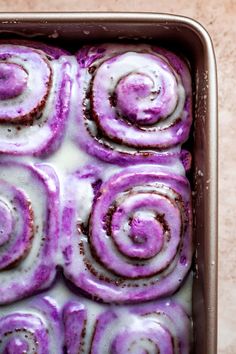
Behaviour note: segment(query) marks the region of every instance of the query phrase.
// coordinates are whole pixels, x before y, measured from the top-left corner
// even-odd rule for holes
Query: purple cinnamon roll
[[[71,83],[70,70],[71,72],[71,59],[62,50],[38,43],[18,40],[19,41],[0,41],[0,153],[6,153],[14,155],[29,155],[33,154],[38,155],[48,154],[56,149],[60,143],[63,135],[68,114],[70,101]]]
[[[53,353],[62,354],[62,344],[58,311],[55,305],[51,299],[47,298],[38,300],[38,304],[33,306],[32,305],[28,306],[26,310],[15,311],[4,315],[1,312],[0,319],[0,352],[3,354],[25,354],[23,353],[32,354],[51,354]]]
[[[94,319],[92,332],[88,327],[86,332],[86,322],[89,318],[83,305],[74,303],[67,305],[64,311],[65,325],[65,337],[67,353],[74,354],[80,353],[103,354],[135,354],[139,353],[152,354],[190,354],[190,320],[182,307],[173,301],[159,302],[145,305],[134,306],[121,308],[114,307],[97,315]],[[90,327],[91,325],[91,315],[90,317]]]
[[[92,203],[91,189],[84,181],[69,185],[73,190],[64,210],[63,220],[65,269],[65,274],[73,283],[96,299],[100,299],[106,302],[127,302],[131,303],[148,300],[171,294],[178,289],[190,268],[192,253],[191,228],[191,204],[189,183],[185,177],[161,170],[160,166],[150,165],[138,165],[134,167],[127,168],[111,177],[99,187],[91,181],[92,187],[96,186]],[[84,216],[79,212],[86,203],[91,205],[91,213],[83,209]],[[87,201],[85,199],[84,191],[86,191]]]
[[[57,250],[58,234],[58,197],[59,191],[58,182],[53,170],[47,166],[42,166],[34,167],[14,162],[6,162],[2,161],[0,164],[0,285],[0,304],[7,303],[24,297],[30,295],[47,286],[52,282],[55,274],[55,254]]]
[[[75,138],[79,145],[89,153],[105,161],[120,164],[140,162],[154,162],[171,154],[179,154],[178,145],[184,142],[188,137],[192,120],[191,103],[191,79],[188,67],[184,61],[169,51],[149,45],[131,45],[107,44],[94,47],[84,47],[77,54],[79,67],[75,108],[76,121]]]

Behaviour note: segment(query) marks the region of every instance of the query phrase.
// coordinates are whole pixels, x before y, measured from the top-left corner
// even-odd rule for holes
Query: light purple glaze
[[[0,41],[0,122],[1,126],[0,143],[0,153],[8,153],[14,155],[44,155],[53,151],[58,147],[62,140],[69,111],[71,84],[72,80],[70,75],[71,67],[71,61],[64,51],[59,49],[35,42],[27,41]],[[61,68],[55,70],[58,65]]]
[[[65,274],[73,283],[96,299],[100,299],[106,302],[122,302],[131,303],[153,299],[172,294],[179,288],[191,265],[192,251],[191,228],[191,205],[189,184],[186,178],[172,173],[165,173],[156,165],[143,165],[142,166],[130,167],[113,176],[100,187],[95,196],[90,216],[81,226],[77,210],[83,207],[77,200],[80,193],[75,181],[70,184],[71,190],[78,190],[78,196],[71,192],[64,209],[72,212],[64,214],[62,222],[67,225],[63,230],[64,244],[65,264],[64,268]],[[91,177],[91,186],[94,182]]]
[[[9,207],[2,201],[0,201],[0,246],[2,245],[9,240],[13,227],[13,222],[11,213]]]
[[[84,337],[86,332],[87,316],[87,311],[84,305],[76,302],[71,301],[64,306],[63,313],[63,319],[65,336],[65,340],[66,352],[69,354],[73,354],[84,353],[83,348]]]
[[[28,75],[27,73],[20,65],[12,63],[6,63],[0,62],[0,100],[5,100],[13,98],[19,96],[24,90],[27,84],[27,79]]]
[[[42,321],[38,317],[28,314],[14,314],[4,317],[0,319],[0,338],[4,338],[5,335],[10,337],[9,341],[4,340],[4,346],[0,343],[1,353],[6,354],[21,354],[25,352],[22,349],[29,349],[25,335],[28,336],[28,340],[33,341],[34,345],[34,351],[40,354],[50,354],[48,348],[49,344],[48,342],[47,333]],[[14,334],[15,331],[15,337],[11,338]],[[29,351],[27,350],[26,353]]]
[[[0,164],[0,219],[3,223],[0,229],[0,304],[7,303],[28,296],[49,285],[52,281],[55,275],[55,255],[57,251],[57,247],[59,232],[58,226],[59,210],[59,189],[57,177],[51,167],[40,165],[36,167],[26,165],[14,162],[2,162]],[[31,187],[27,190],[17,182],[22,180]],[[31,253],[34,242],[38,253],[34,253],[34,258]],[[35,197],[34,190],[40,191]],[[43,211],[39,216],[38,208]],[[39,206],[37,206],[35,198],[37,198],[37,202]],[[19,276],[21,280],[19,283]]]
[[[88,319],[84,305],[79,303],[67,304],[64,310],[65,322],[65,339],[67,352],[71,354],[83,353],[100,354],[176,354],[189,354],[190,350],[190,322],[188,317],[184,310],[178,304],[173,301],[163,301],[144,305],[132,306],[120,308],[115,306],[97,315],[94,319],[94,327],[91,332],[82,329]],[[86,349],[84,349],[84,343],[86,343]]]
[[[22,310],[17,312],[13,312],[0,318],[0,352],[3,354],[24,354],[28,353],[46,354],[62,354],[62,349],[61,330],[59,321],[60,321],[58,310],[50,299],[44,299],[34,300],[34,305],[29,304],[25,312]]]
[[[33,121],[41,111],[44,108],[51,85],[52,75],[50,64],[46,58],[39,52],[31,48],[23,47],[22,46],[19,52],[18,46],[1,44],[0,47],[0,58],[1,62],[0,71],[1,95],[0,103],[1,107],[0,116],[0,121],[10,123],[27,123]],[[34,71],[35,79],[38,83],[29,82],[30,69]],[[14,61],[19,61],[20,58],[20,65],[14,64]],[[30,93],[26,90],[31,86]],[[6,58],[6,52],[9,56]]]
[[[0,252],[0,270],[3,270],[24,258],[31,246],[34,231],[33,218],[33,213],[29,199],[21,190],[9,184],[5,181],[0,180],[0,219],[1,223],[0,236],[1,239],[0,244],[1,245]],[[8,205],[3,201],[7,199]],[[15,242],[11,242],[13,238]]]
[[[172,91],[167,96],[166,91],[167,90],[152,92],[153,80],[149,76],[139,73],[140,74],[131,73],[120,80],[115,91],[117,102],[116,106],[120,114],[133,123],[139,125],[150,125],[155,123],[162,118],[171,114],[177,103],[176,90],[176,82],[174,79]],[[151,95],[153,99],[149,102],[151,107],[145,107],[141,104],[142,100]],[[107,63],[109,66],[109,61]],[[163,87],[164,83],[162,83]]]
[[[124,165],[129,163],[152,162],[157,162],[164,159],[173,154],[179,154],[172,148],[182,143],[188,138],[192,120],[191,85],[191,80],[188,67],[184,61],[175,55],[163,49],[146,45],[118,45],[107,44],[94,47],[84,47],[77,54],[79,69],[77,79],[78,91],[77,118],[74,123],[78,128],[75,132],[75,139],[80,146],[90,154],[108,162]]]

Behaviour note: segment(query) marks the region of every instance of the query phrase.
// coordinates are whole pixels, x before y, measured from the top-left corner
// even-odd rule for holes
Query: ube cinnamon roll
[[[188,180],[183,176],[161,170],[159,166],[146,164],[124,169],[114,175],[104,182],[91,180],[91,186],[82,176],[77,185],[75,178],[68,183],[72,191],[66,203],[63,215],[63,234],[65,266],[65,275],[76,285],[95,299],[99,299],[108,302],[127,302],[131,303],[148,300],[171,294],[179,288],[190,267],[192,254],[191,235],[191,209],[190,190]]]
[[[192,119],[191,104],[191,80],[188,67],[184,61],[169,51],[149,45],[141,45],[107,44],[94,47],[84,47],[77,54],[79,69],[77,77],[77,96],[75,93],[75,115],[77,114],[75,134],[75,138],[79,145],[89,153],[105,161],[119,164],[157,161],[167,156],[179,153],[178,146],[188,138]]]
[[[36,300],[34,305],[27,305],[27,309],[16,310],[7,314],[0,314],[0,352],[3,354],[54,354],[52,353],[62,354],[62,337],[60,329],[60,320],[57,308],[53,301],[47,297],[47,298]]]
[[[83,305],[74,303],[67,305],[64,311],[65,337],[67,353],[74,354],[80,353],[103,354],[135,354],[139,353],[152,354],[190,354],[190,322],[188,317],[184,310],[176,303],[172,301],[165,301],[167,302],[151,303],[151,304],[120,308],[114,307],[96,316],[93,323],[93,328],[91,332],[85,322],[90,319]]]
[[[55,150],[59,145],[62,139],[69,110],[71,86],[71,60],[67,53],[59,49],[38,43],[27,41],[6,41],[0,41],[0,153],[6,153],[14,155],[40,155],[47,154]]]
[[[55,274],[55,253],[57,252],[58,232],[58,197],[59,191],[58,182],[53,170],[47,166],[43,166],[34,167],[15,162],[2,162],[0,164],[0,285],[0,304],[7,303],[24,297],[30,295],[47,286],[52,282]]]

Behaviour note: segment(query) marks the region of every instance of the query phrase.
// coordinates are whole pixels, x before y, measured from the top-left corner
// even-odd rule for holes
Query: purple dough
[[[64,310],[65,324],[65,339],[67,352],[71,354],[83,353],[100,354],[133,354],[175,354],[189,354],[190,350],[190,322],[188,317],[184,310],[178,304],[173,301],[163,301],[150,304],[126,307],[113,307],[99,314],[93,319],[94,323],[94,328],[90,331],[86,331],[86,323],[88,319],[86,310],[82,304],[76,302],[66,305]]]
[[[78,175],[69,181],[68,184],[71,190],[64,207],[62,233],[64,248],[65,264],[64,268],[65,274],[73,283],[96,299],[100,299],[106,302],[119,302],[131,303],[153,299],[172,294],[179,288],[191,265],[192,250],[191,227],[192,229],[191,212],[190,187],[186,178],[172,173],[163,172],[158,165],[140,165],[135,167],[129,167],[114,175],[100,187],[94,196],[90,215],[83,222],[77,211],[83,208],[83,189],[89,193],[89,186],[84,185],[83,179]],[[91,187],[95,183],[91,178]],[[79,179],[76,186],[76,177]],[[78,190],[76,194],[72,191]]]
[[[25,353],[36,352],[40,354],[51,354],[48,350],[49,343],[48,342],[48,336],[43,324],[40,318],[33,315],[20,313],[18,314],[14,314],[4,317],[0,321],[0,338],[4,338],[4,342],[0,342],[1,353],[6,354],[20,354]],[[28,342],[32,342],[31,346],[30,348]],[[6,338],[9,337],[9,340]]]
[[[83,344],[84,336],[86,332],[87,312],[85,306],[76,302],[70,302],[65,305],[63,312],[64,329],[65,337],[65,344],[67,351],[67,353],[72,354],[84,353],[83,348]]]
[[[52,152],[58,147],[62,140],[69,111],[71,87],[72,80],[70,76],[72,63],[70,58],[67,53],[59,49],[35,42],[27,41],[6,41],[0,40],[0,47],[0,153],[8,153],[14,155],[44,155]]]
[[[0,100],[5,100],[13,98],[18,96],[23,93],[27,85],[27,81],[28,75],[27,73],[20,65],[12,63],[6,63],[0,62]],[[2,118],[0,115],[0,119],[4,119],[3,112],[1,112]],[[10,118],[12,117],[7,117]]]
[[[49,285],[52,281],[55,275],[55,257],[57,250],[57,246],[59,233],[58,226],[58,220],[59,216],[58,203],[59,190],[57,178],[51,167],[40,165],[36,167],[27,166],[23,164],[14,162],[6,162],[2,161],[0,164],[0,284],[0,304],[7,303],[28,296]]]
[[[76,101],[75,110],[76,119],[74,123],[77,128],[74,133],[75,139],[79,145],[90,154],[108,162],[124,165],[129,163],[152,162],[157,162],[167,156],[178,155],[179,151],[176,147],[188,138],[192,120],[191,77],[187,66],[184,61],[172,53],[163,49],[147,45],[117,45],[108,44],[95,47],[84,47],[76,54],[79,65],[76,93],[78,97]]]
[[[31,245],[34,232],[33,217],[33,213],[30,202],[22,191],[4,181],[0,180],[0,252],[0,270],[3,270],[10,266],[15,264],[25,257]],[[14,243],[11,242],[11,238],[15,239]],[[8,200],[7,204],[4,200]]]
[[[59,314],[57,309],[52,301],[48,298],[38,300],[34,300],[35,304],[28,305],[26,312],[22,310],[5,315],[0,318],[0,352],[3,354],[22,354],[26,353],[49,354],[62,354],[62,347],[60,331]]]

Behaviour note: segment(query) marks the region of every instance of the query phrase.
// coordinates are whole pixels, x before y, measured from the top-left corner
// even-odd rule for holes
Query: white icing
[[[52,165],[57,174],[59,179],[62,204],[61,205],[61,213],[66,194],[70,195],[71,199],[77,201],[77,218],[83,222],[87,221],[91,209],[93,198],[93,193],[90,181],[85,179],[78,182],[75,176],[68,180],[68,176],[76,171],[81,171],[88,165],[98,166],[100,178],[104,181],[108,180],[113,174],[119,172],[122,168],[117,166],[102,162],[90,156],[79,148],[72,139],[76,127],[76,123],[75,119],[77,114],[76,103],[78,86],[74,85],[69,121],[66,133],[61,146],[55,153],[46,158],[42,159],[34,157],[11,157],[12,160],[20,161],[24,161],[31,164],[41,162]],[[0,178],[4,178],[16,185],[30,195],[30,199],[35,213],[35,224],[39,226],[38,234],[34,237],[31,249],[25,260],[21,261],[20,265],[14,269],[0,273],[1,285],[10,282],[12,276],[18,276],[21,280],[21,269],[33,266],[37,268],[37,253],[40,247],[41,238],[36,236],[42,234],[42,221],[45,217],[44,190],[39,187],[35,188],[29,182],[29,177],[26,172],[15,170],[6,174],[0,169]],[[116,308],[122,315],[120,326],[125,327],[129,322],[135,327],[140,326],[140,322],[134,314],[132,319],[125,306],[121,306],[117,309],[116,305],[105,305],[94,302],[71,291],[64,283],[64,279],[60,277],[54,286],[45,293],[47,297],[52,297],[61,309],[67,301],[72,300],[83,302],[88,310],[87,326],[85,342],[85,352],[88,351],[90,341],[92,337],[94,327],[97,316],[105,310],[109,308]],[[38,315],[44,321],[45,325],[50,326],[46,321],[44,316],[39,310],[29,305],[32,299],[25,300],[1,307],[0,317],[13,312],[24,312]],[[189,315],[191,314],[192,288],[192,274],[190,274],[187,280],[176,294],[172,298],[183,306]],[[20,143],[29,139],[32,135],[32,131],[37,130],[37,134],[34,134],[35,140],[31,142],[36,144],[42,139],[41,134],[47,135],[48,131],[41,131],[38,126],[24,128],[24,135],[18,137]],[[167,166],[161,165],[159,167],[161,172],[169,172],[184,175],[185,173],[182,163],[177,159]],[[53,85],[43,115],[38,122],[43,122],[50,111],[54,101],[54,92],[58,89],[57,81],[53,80]],[[78,241],[74,238],[69,241],[62,235],[60,249],[70,243],[75,250],[78,246]],[[107,341],[103,343],[105,351],[116,328],[110,327],[106,337]],[[14,133],[7,132],[8,127],[0,129],[0,139],[4,141],[4,136],[10,137]],[[83,263],[82,257],[78,257],[73,264],[74,269],[82,269]],[[71,75],[74,81],[77,73],[77,68],[75,63],[75,59],[71,57],[72,69]],[[54,76],[60,75],[59,70],[58,62],[51,62]],[[135,149],[119,146],[112,142],[113,147],[123,151],[135,152]],[[63,260],[62,255],[59,251],[56,256],[57,264],[63,265]],[[107,270],[96,263],[97,269],[102,271],[106,276]],[[89,249],[87,243],[87,239],[83,236],[83,242],[87,249],[86,252],[88,255]],[[172,151],[180,151],[180,147],[178,146]],[[56,351],[52,347],[52,354]],[[182,92],[179,97],[183,97]],[[149,50],[149,46],[145,47]],[[114,49],[116,52],[116,45]]]
[[[47,207],[47,200],[45,197],[45,190],[41,183],[33,184],[34,176],[31,176],[29,171],[25,169],[20,169],[15,166],[4,169],[0,168],[0,179],[6,180],[9,183],[16,186],[23,191],[30,201],[34,215],[34,225],[38,227],[35,230],[32,246],[27,256],[19,264],[12,269],[6,270],[0,272],[0,279],[1,283],[4,287],[11,283],[11,279],[17,279],[17,277],[20,277],[21,272],[27,269],[27,268],[31,268],[30,273],[32,270],[32,268],[37,268],[37,265],[40,260],[37,256],[41,246],[40,245],[44,236],[43,228],[46,217]],[[24,282],[24,277],[22,277],[22,281]]]
[[[110,344],[110,340],[113,338],[118,329],[120,332],[132,323],[132,330],[139,329],[143,330],[143,323],[138,315],[132,314],[129,311],[130,305],[108,305],[97,303],[72,292],[64,283],[63,279],[59,277],[53,287],[45,293],[43,293],[32,300],[32,298],[8,305],[1,308],[1,316],[4,316],[10,313],[16,312],[33,314],[39,316],[45,325],[50,329],[50,324],[44,314],[38,309],[40,308],[31,304],[37,303],[37,298],[45,297],[48,299],[53,299],[59,311],[61,310],[68,301],[73,301],[84,304],[87,311],[86,336],[84,342],[84,352],[88,354],[92,338],[94,328],[98,316],[105,311],[114,309],[119,314],[119,320],[112,323],[112,325],[108,326],[106,333],[104,335],[101,347],[104,349],[103,353],[105,353]],[[191,314],[192,288],[192,274],[191,272],[186,281],[178,292],[167,300],[167,303],[172,300],[181,305],[189,316]],[[153,314],[148,317],[154,321],[158,320],[159,323],[166,325],[175,333],[175,329],[168,317],[163,317],[160,315]],[[178,328],[181,328],[181,319],[177,320],[179,323]],[[52,337],[55,338],[55,333]]]
[[[23,104],[26,102],[29,106],[31,103],[32,91],[35,90],[35,83],[37,83],[37,91],[38,97],[33,94],[34,102],[35,98],[41,100],[45,94],[44,89],[45,91],[45,77],[49,77],[50,72],[48,67],[44,60],[40,59],[39,52],[34,51],[30,52],[22,53],[22,51],[20,55],[15,54],[15,50],[11,51],[11,46],[5,45],[1,45],[0,50],[0,54],[10,53],[12,55],[9,61],[7,57],[7,59],[3,62],[8,63],[14,63],[24,68],[28,75],[26,88],[19,96],[5,100],[0,100],[0,109],[1,107],[5,108],[8,107],[8,110],[15,111],[15,107],[22,103]],[[42,76],[42,69],[44,70]],[[18,47],[24,49],[24,48],[25,47]]]
[[[132,73],[140,74],[145,75],[151,79],[153,84],[152,89],[153,92],[157,92],[162,83],[159,77],[160,76],[160,72],[165,71],[164,75],[167,82],[169,86],[166,88],[170,89],[171,84],[176,83],[172,78],[175,74],[170,72],[170,73],[166,70],[168,66],[166,59],[164,57],[160,56],[165,63],[166,61],[166,69],[160,69],[159,65],[153,60],[150,65],[150,58],[146,55],[141,56],[135,52],[131,51],[123,55],[122,60],[116,61],[112,63],[112,76],[108,76],[107,79],[102,81],[102,87],[105,92],[114,92],[117,85],[120,79]],[[178,101],[176,106],[173,112],[166,118],[162,121],[158,121],[158,128],[161,129],[168,127],[179,117],[181,116],[184,106],[186,96],[185,93],[185,89],[177,76],[176,78],[178,85],[174,86],[171,90],[177,89],[177,93]],[[101,81],[102,77],[98,74],[104,65],[109,73],[110,65],[105,62],[98,69],[97,73],[94,80],[95,85],[96,80]],[[144,109],[149,106],[150,96],[148,96],[139,101],[140,108]],[[119,129],[119,121],[117,124],[117,129]],[[99,91],[97,94],[99,95]]]
[[[48,314],[40,306],[40,302],[38,306],[30,299],[25,301],[6,306],[1,308],[1,314],[0,318],[12,314],[16,314],[23,315],[27,314],[35,316],[35,321],[33,318],[30,320],[37,323],[39,318],[48,333],[49,343],[49,352],[52,353],[59,354],[58,349],[63,347],[63,335],[62,337],[58,330],[59,327],[54,326]],[[22,328],[22,337],[26,340],[29,347],[27,353],[35,353],[36,347],[33,351],[33,347],[34,343],[31,339],[27,331],[27,337],[24,337],[25,332],[24,328],[19,327],[21,331],[12,332],[11,337],[15,338],[17,334],[20,338]],[[56,301],[52,300],[52,298],[44,295],[44,298],[54,305],[55,305],[60,309]],[[4,348],[4,340],[5,342],[9,339],[9,335],[5,337],[3,335],[1,338],[1,342],[0,346]]]
[[[61,66],[72,58],[68,56],[62,56],[58,61],[54,60],[50,61],[50,65],[52,72],[52,85],[49,91],[49,94],[46,101],[46,104],[43,110],[42,114],[39,119],[33,121],[33,124],[29,126],[27,125],[16,124],[15,126],[11,124],[7,124],[1,125],[0,134],[0,139],[3,144],[11,145],[19,147],[19,151],[35,151],[43,141],[47,142],[53,134],[53,132],[48,124],[48,117],[52,118],[55,111],[54,106],[57,98],[61,83],[63,70]],[[29,88],[29,93],[32,88],[37,82],[37,76],[33,75],[28,84]],[[68,65],[66,70],[69,70]]]

